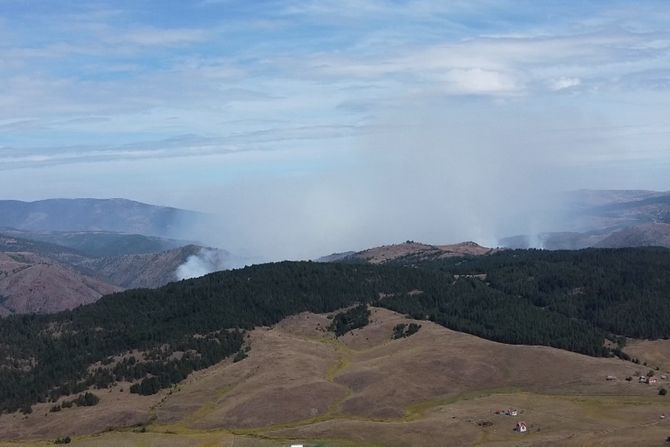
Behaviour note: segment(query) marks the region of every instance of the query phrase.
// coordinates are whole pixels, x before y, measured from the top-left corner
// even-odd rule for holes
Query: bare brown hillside
[[[186,261],[189,257],[197,254],[202,247],[190,245],[156,253],[130,255],[111,257],[83,259],[76,263],[76,267],[85,272],[89,271],[95,276],[124,289],[137,288],[156,288],[178,279],[175,274],[178,267]]]
[[[50,313],[73,308],[79,305],[94,302],[102,296],[111,293],[121,290],[121,288],[92,277],[83,274],[67,266],[58,263],[50,259],[26,252],[0,253],[0,296],[2,300],[0,307],[0,315],[6,315],[14,313]]]

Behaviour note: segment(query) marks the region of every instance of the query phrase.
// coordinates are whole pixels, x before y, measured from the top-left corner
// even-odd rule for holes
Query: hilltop
[[[364,262],[372,264],[383,264],[403,261],[404,262],[412,261],[416,262],[420,262],[443,259],[452,257],[473,256],[480,256],[494,253],[499,250],[480,246],[476,243],[471,241],[448,245],[433,245],[410,241],[404,243],[380,246],[357,252],[353,252],[335,253],[318,259],[319,262]]]
[[[491,445],[590,445],[655,446],[665,439],[668,425],[658,417],[667,410],[667,399],[657,395],[655,387],[623,380],[639,371],[638,365],[617,359],[590,357],[548,347],[501,344],[447,329],[431,322],[413,320],[382,308],[371,308],[370,324],[337,338],[327,330],[334,314],[299,313],[268,327],[261,327],[249,332],[246,343],[250,349],[246,358],[236,362],[225,361],[197,372],[174,387],[149,396],[128,393],[128,383],[117,383],[108,389],[95,391],[101,401],[94,407],[70,407],[54,413],[49,409],[66,399],[35,405],[32,414],[20,417],[0,415],[0,436],[5,439],[52,439],[71,435],[75,446],[110,445],[141,446],[148,442],[168,446],[222,445],[280,447],[293,443],[339,447],[355,446],[419,447],[442,444],[447,435],[452,446]],[[417,334],[393,340],[395,326],[420,324]],[[521,419],[532,429],[529,434],[517,434],[512,428]],[[517,418],[503,414],[510,409],[519,412]]]

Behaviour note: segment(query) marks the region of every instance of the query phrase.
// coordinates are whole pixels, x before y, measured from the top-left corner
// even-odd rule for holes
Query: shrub
[[[421,325],[414,323],[410,323],[409,325],[405,324],[399,324],[393,327],[393,334],[392,339],[396,339],[408,337],[418,332],[421,327]]]
[[[334,332],[339,337],[352,330],[364,327],[369,323],[369,318],[370,312],[365,304],[362,304],[340,313],[334,316],[332,324],[329,326],[329,330]]]
[[[243,350],[241,350],[234,356],[233,361],[234,363],[238,362],[248,357],[247,353]]]

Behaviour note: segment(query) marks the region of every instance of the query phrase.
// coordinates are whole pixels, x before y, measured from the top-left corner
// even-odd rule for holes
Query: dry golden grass
[[[157,403],[165,396],[165,392],[152,396],[146,397],[128,393],[129,384],[125,383],[108,390],[92,390],[100,399],[99,403],[92,407],[73,407],[57,412],[50,412],[51,407],[69,398],[62,398],[55,403],[34,404],[32,414],[25,416],[19,413],[0,416],[0,439],[44,438],[49,439],[66,436],[98,433],[112,428],[128,426],[149,422],[150,414],[150,408]]]
[[[624,350],[627,353],[631,356],[637,358],[642,362],[646,362],[648,366],[654,368],[658,367],[665,373],[670,371],[670,340],[629,340]]]

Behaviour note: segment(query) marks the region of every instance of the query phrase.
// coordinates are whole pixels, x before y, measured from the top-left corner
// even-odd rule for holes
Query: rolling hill
[[[18,417],[10,414],[0,415],[0,438],[13,441],[6,445],[43,445],[60,437],[71,437],[74,446],[154,445],[169,446],[202,446],[215,445],[283,447],[299,443],[309,446],[349,447],[354,446],[418,447],[442,445],[446,437],[452,446],[547,445],[576,446],[593,445],[660,446],[667,435],[668,425],[658,417],[667,410],[667,399],[657,395],[656,388],[623,379],[637,373],[639,366],[619,359],[595,358],[547,347],[500,344],[448,329],[431,322],[413,320],[382,308],[371,308],[370,324],[336,339],[327,329],[332,314],[301,313],[250,332],[246,342],[250,349],[246,358],[237,362],[225,361],[195,373],[176,386],[148,396],[128,393],[128,382],[119,382],[106,389],[94,390],[101,402],[92,407],[72,406],[53,413],[50,409],[68,398],[34,405],[32,413]],[[422,326],[412,337],[392,339],[394,326],[414,323]],[[532,430],[521,435],[512,429],[522,419]],[[519,413],[517,417],[503,414],[511,408]]]

